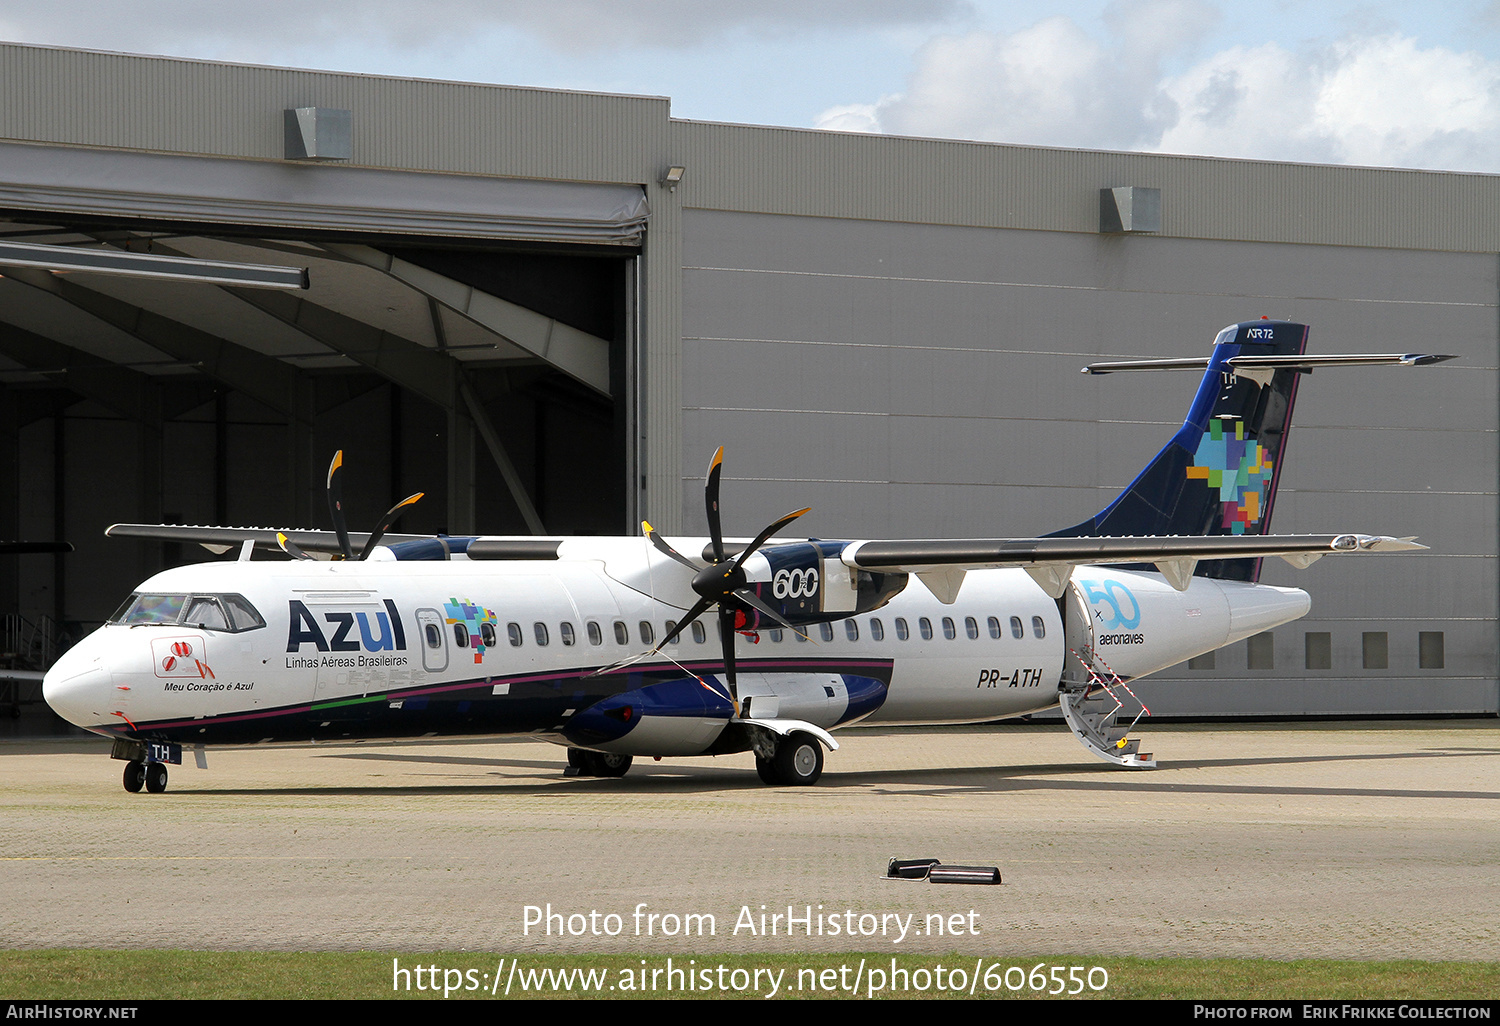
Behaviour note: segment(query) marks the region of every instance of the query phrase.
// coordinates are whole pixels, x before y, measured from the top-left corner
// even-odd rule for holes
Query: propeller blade
[[[687,627],[694,620],[713,605],[713,600],[708,598],[701,598],[684,616],[657,644],[651,651],[653,655],[661,651],[663,647],[675,640]]]
[[[704,569],[679,553],[662,538],[648,522],[642,521],[642,528],[647,538],[658,551],[695,572]]]
[[[768,526],[740,553],[734,564],[735,568],[739,568],[764,542],[789,523],[810,511],[810,506],[796,511],[790,512]]]
[[[297,559],[310,560],[315,558],[307,553],[294,543],[283,533],[278,532],[277,537],[278,545],[289,555]]]
[[[737,695],[737,682],[735,656],[735,621],[736,611],[724,603],[719,603],[719,620],[726,682],[736,717],[741,713]]]
[[[409,505],[413,505],[426,494],[419,492],[407,497],[388,510],[376,531],[370,536],[357,558],[364,561],[377,545],[379,541]]]
[[[803,632],[786,620],[772,608],[747,588],[734,591],[735,599],[753,608],[763,616],[799,634]]]
[[[725,558],[720,517],[720,482],[724,447],[720,446],[714,454],[705,478],[705,498],[707,518],[716,563],[723,562]]]
[[[342,450],[337,450],[331,462],[327,477],[326,489],[329,508],[333,524],[344,560],[353,559],[353,554],[341,501],[341,487],[339,473],[342,467]]]

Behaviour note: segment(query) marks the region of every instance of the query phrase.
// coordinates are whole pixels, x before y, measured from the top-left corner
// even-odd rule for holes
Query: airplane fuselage
[[[681,583],[639,539],[576,539],[553,561],[214,562],[164,571],[139,586],[137,604],[66,653],[47,678],[47,700],[72,722],[103,734],[192,745],[531,732],[601,751],[638,755],[689,755],[710,752],[729,715],[716,696],[724,689],[717,619],[705,616],[655,657],[602,673],[596,671],[650,649],[693,602]],[[1298,590],[1195,578],[1186,591],[1176,591],[1157,573],[1080,566],[1063,601],[1052,600],[1022,569],[973,570],[952,605],[942,603],[915,579],[878,609],[796,630],[764,630],[737,637],[738,695],[745,716],[793,719],[828,729],[852,723],[962,723],[1021,715],[1056,705],[1072,651],[1091,649],[1097,662],[1122,679],[1133,679],[1305,614],[1308,597]],[[680,681],[687,705],[642,701],[615,737],[571,729],[579,714],[610,696],[644,693]]]

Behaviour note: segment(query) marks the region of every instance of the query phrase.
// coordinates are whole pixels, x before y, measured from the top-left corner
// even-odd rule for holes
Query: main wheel
[[[149,763],[146,765],[145,780],[146,790],[151,793],[160,793],[166,790],[168,778],[167,767],[161,763]]]
[[[815,737],[804,732],[794,732],[779,741],[773,760],[775,772],[779,782],[786,785],[812,785],[821,777],[824,759],[821,745]]]
[[[633,762],[633,756],[594,752],[588,753],[589,759],[588,772],[597,777],[622,777],[627,773]]]
[[[755,759],[756,771],[763,783],[773,786],[779,785],[780,781],[775,766],[774,760],[763,758],[757,755]]]
[[[144,761],[135,760],[126,762],[123,777],[123,785],[125,790],[132,793],[137,793],[141,791],[146,782],[146,770]]]

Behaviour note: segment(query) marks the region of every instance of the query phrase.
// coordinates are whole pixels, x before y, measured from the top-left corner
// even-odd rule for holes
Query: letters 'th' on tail
[[[1286,321],[1258,320],[1227,326],[1217,337],[1209,359],[1128,361],[1093,365],[1085,370],[1095,373],[1130,370],[1206,369],[1183,425],[1128,488],[1106,508],[1082,524],[1053,533],[1052,537],[1268,534],[1300,373],[1309,368],[1304,358],[1308,326]],[[1259,559],[1204,560],[1195,571],[1199,576],[1248,581],[1259,579]]]

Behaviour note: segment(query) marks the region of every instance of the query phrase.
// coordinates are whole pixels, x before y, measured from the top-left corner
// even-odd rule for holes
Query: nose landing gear
[[[160,793],[166,791],[168,779],[167,765],[157,762],[147,762],[139,760],[131,760],[126,763],[123,776],[123,785],[125,790],[132,793],[139,793],[143,788],[150,793]]]

